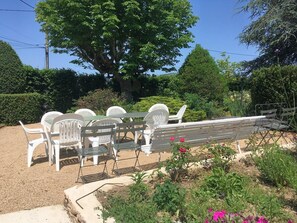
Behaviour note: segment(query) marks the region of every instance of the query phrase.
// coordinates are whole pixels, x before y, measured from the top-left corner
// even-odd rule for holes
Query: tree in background
[[[166,0],[162,1],[142,0],[46,0],[38,3],[36,7],[37,21],[41,23],[42,29],[48,36],[50,46],[54,47],[54,51],[58,53],[68,53],[79,58],[73,62],[85,66],[89,63],[102,74],[111,75],[114,79],[120,83],[121,91],[130,97],[133,90],[131,82],[134,78],[148,71],[152,71],[159,69],[166,71],[173,70],[173,66],[177,61],[177,56],[180,56],[180,49],[188,47],[188,43],[192,41],[192,33],[188,30],[196,23],[197,19],[192,13],[190,4],[188,0]]]
[[[220,74],[219,69],[213,58],[212,58],[207,50],[203,49],[200,45],[196,45],[195,49],[187,56],[184,63],[181,67],[178,74],[179,80],[179,86],[180,94],[188,93],[200,95],[198,96],[205,99],[208,101],[214,100],[220,102],[222,102],[227,89],[226,86],[226,82],[223,76]]]
[[[0,93],[8,94],[15,93],[23,93],[23,92],[25,88],[25,80],[22,74],[22,63],[18,56],[11,46],[7,43],[3,41],[0,40],[0,89]]]
[[[297,0],[278,0],[274,1],[270,0],[249,0],[247,4],[242,9],[242,11],[250,13],[250,17],[252,21],[251,24],[244,29],[240,36],[241,42],[250,45],[254,45],[258,47],[260,54],[260,56],[253,60],[246,63],[250,70],[258,69],[264,66],[269,66],[275,64],[287,65],[296,64],[297,60],[297,6]],[[246,2],[248,0],[241,0],[242,2]]]

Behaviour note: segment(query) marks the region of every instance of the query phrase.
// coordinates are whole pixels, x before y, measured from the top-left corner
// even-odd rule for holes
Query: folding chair
[[[292,125],[295,119],[296,108],[294,107],[292,108],[282,108],[282,110],[280,116],[280,120],[279,120],[272,126],[272,130],[274,131],[273,137],[275,137],[278,131],[280,134],[274,141],[276,144],[280,138],[283,138],[288,145],[288,142],[285,136],[284,137],[285,132],[286,132],[292,128]]]
[[[269,142],[272,137],[272,135],[270,135],[270,131],[272,130],[272,127],[277,120],[276,118],[277,116],[277,109],[270,109],[268,110],[261,110],[260,113],[261,115],[266,116],[266,119],[264,119],[258,122],[257,124],[257,128],[256,133],[259,133],[260,137],[260,141],[257,145],[257,147],[263,145],[261,144],[265,144],[269,143]]]
[[[89,156],[93,157],[104,156],[105,154],[104,167],[102,173],[102,174],[106,173],[106,175],[108,175],[107,166],[107,161],[112,158],[109,154],[110,154],[111,146],[111,142],[114,137],[115,130],[115,125],[93,125],[95,126],[90,126],[82,127],[81,130],[82,143],[83,147],[77,150],[79,159],[79,169],[77,178],[76,183],[82,174],[83,176],[82,170],[84,157],[85,158]],[[95,146],[86,147],[84,142],[90,138],[90,137],[95,138],[100,138],[102,142],[103,141],[106,142],[110,142],[109,144],[105,143],[103,144],[99,144],[99,143]]]
[[[118,167],[118,162],[122,160],[133,159],[135,159],[135,162],[133,168],[135,168],[137,164],[140,166],[139,159],[138,161],[140,150],[141,152],[141,146],[144,140],[143,139],[143,132],[146,127],[144,120],[139,122],[118,123],[116,126],[114,142],[113,148],[114,160],[112,171],[116,173],[119,168]],[[122,150],[132,150],[135,152],[135,156],[122,159],[118,159],[118,153]],[[134,139],[128,137],[129,133],[132,137],[134,132],[138,132],[142,133],[140,139],[134,137]]]

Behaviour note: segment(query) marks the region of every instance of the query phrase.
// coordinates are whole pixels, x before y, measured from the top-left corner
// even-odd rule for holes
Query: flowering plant
[[[185,143],[185,139],[180,137],[179,141],[175,141],[175,137],[170,137],[170,140],[172,148],[172,157],[165,162],[165,169],[167,173],[169,173],[171,180],[175,181],[179,181],[186,175],[192,159],[192,156],[190,152],[190,146]]]
[[[210,216],[208,217],[210,218],[205,219],[204,223],[209,223],[218,222],[223,223],[221,222],[228,223],[269,223],[269,222],[264,216],[260,216],[254,217],[256,216],[250,216],[244,217],[242,214],[238,213],[226,213],[228,212],[224,210],[214,211],[211,209],[208,210]],[[288,223],[293,223],[293,221],[292,220],[288,220]]]

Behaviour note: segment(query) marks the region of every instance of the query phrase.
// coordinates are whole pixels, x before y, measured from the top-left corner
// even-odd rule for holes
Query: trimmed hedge
[[[251,96],[253,105],[259,104],[272,103],[286,103],[289,107],[293,107],[297,102],[297,66],[282,66],[284,67],[277,66],[273,66],[268,68],[264,68],[254,71],[252,75]]]
[[[25,123],[33,123],[40,122],[43,112],[42,110],[43,98],[40,94],[36,93],[31,93],[27,94],[0,94],[0,123],[8,125],[17,125],[19,120]]]

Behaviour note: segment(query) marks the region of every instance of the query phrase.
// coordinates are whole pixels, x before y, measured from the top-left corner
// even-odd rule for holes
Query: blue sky
[[[192,48],[180,50],[183,56],[178,58],[181,61],[175,65],[177,70],[183,63],[185,58],[198,43],[210,52],[211,56],[217,59],[221,58],[221,52],[226,52],[230,56],[230,60],[236,62],[254,59],[258,54],[257,49],[253,47],[248,47],[244,44],[240,44],[238,37],[244,27],[248,25],[250,21],[247,14],[241,13],[237,13],[239,6],[236,0],[190,0],[193,8],[194,15],[198,16],[199,20],[191,30],[195,37],[194,42],[190,44]],[[35,20],[35,12],[28,12],[33,10],[30,6],[34,7],[38,0],[1,0],[0,9],[0,40],[6,41],[15,49],[24,65],[30,65],[35,68],[43,69],[45,65],[45,54],[44,50],[45,34],[40,32],[40,25]],[[57,54],[50,52],[49,63],[51,68],[69,68],[81,73],[90,71],[86,71],[82,68],[76,65],[69,63],[73,58],[67,55]],[[30,10],[28,11],[20,11],[16,12],[7,11],[7,9],[20,10]]]

